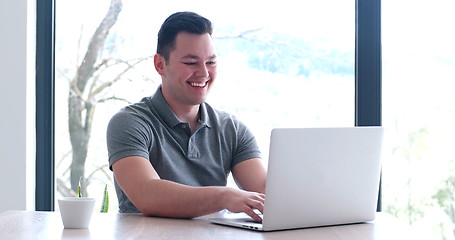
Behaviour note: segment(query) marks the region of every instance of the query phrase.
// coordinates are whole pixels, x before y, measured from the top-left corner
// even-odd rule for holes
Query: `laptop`
[[[336,225],[367,222],[375,219],[377,205],[381,166],[381,158],[383,131],[383,127],[347,127],[343,128],[277,128],[272,130],[270,142],[268,169],[266,184],[264,209],[262,223],[257,223],[244,213],[226,213],[223,217],[208,219],[213,223],[261,231],[270,231]]]

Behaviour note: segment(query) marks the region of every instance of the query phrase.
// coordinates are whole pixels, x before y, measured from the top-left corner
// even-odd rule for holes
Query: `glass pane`
[[[56,159],[57,197],[71,193],[71,172],[73,171],[73,192],[81,175],[88,195],[100,199],[106,183],[110,193],[111,211],[116,211],[117,202],[112,181],[112,172],[108,169],[105,136],[106,127],[110,117],[125,105],[139,101],[143,97],[153,94],[161,81],[153,66],[153,56],[156,50],[156,36],[162,22],[172,13],[178,11],[194,11],[208,18],[214,23],[215,29],[213,36],[217,50],[218,60],[218,80],[207,101],[214,107],[234,114],[248,125],[256,135],[267,160],[270,129],[276,127],[354,126],[354,82],[355,10],[354,1],[323,0],[309,3],[286,0],[278,5],[266,4],[262,1],[230,1],[225,4],[216,4],[206,1],[171,1],[159,5],[143,1],[125,1],[117,20],[110,30],[99,51],[94,55],[95,61],[84,60],[93,34],[100,24],[110,5],[108,0],[91,1],[84,0],[76,2],[57,1],[56,60]],[[96,66],[90,70],[75,71],[85,64]],[[82,80],[74,81],[78,77],[88,76],[86,83]],[[77,165],[75,155],[85,164]],[[78,139],[72,146],[70,139]]]
[[[455,100],[453,93],[455,89],[455,33],[452,29],[455,22],[455,2],[451,0],[419,1],[402,0],[382,0],[383,58],[383,123],[386,133],[383,169],[383,209],[412,225],[417,230],[422,232],[422,239],[454,239],[454,227],[455,155],[453,151],[455,144]]]

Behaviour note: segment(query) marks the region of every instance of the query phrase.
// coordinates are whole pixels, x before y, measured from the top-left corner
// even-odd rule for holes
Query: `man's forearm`
[[[195,187],[187,186],[165,180],[151,180],[142,186],[142,190],[137,193],[142,195],[130,198],[138,209],[146,216],[157,216],[183,218],[192,218],[197,217],[218,211],[224,209],[222,201],[223,192],[227,189],[223,187]]]
[[[197,217],[225,209],[235,212],[244,212],[257,221],[261,221],[260,217],[252,210],[257,209],[263,212],[263,206],[265,195],[261,193],[251,192],[225,187],[192,187],[161,179],[152,167],[147,159],[133,156],[120,160],[113,164],[114,175],[120,187],[136,207],[146,216],[156,216],[182,218],[192,218]]]

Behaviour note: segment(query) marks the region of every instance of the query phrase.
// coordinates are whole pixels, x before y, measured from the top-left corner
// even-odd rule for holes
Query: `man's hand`
[[[264,203],[265,199],[265,195],[261,193],[251,192],[236,189],[226,188],[222,196],[222,205],[226,207],[226,209],[232,212],[236,213],[243,212],[250,216],[257,222],[262,222],[262,218],[256,213],[255,213],[254,209],[256,209],[263,213]]]

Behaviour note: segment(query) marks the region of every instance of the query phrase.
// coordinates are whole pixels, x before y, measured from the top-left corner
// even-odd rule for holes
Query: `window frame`
[[[36,69],[36,182],[35,205],[37,211],[54,211],[55,173],[54,144],[54,97],[55,93],[54,84],[55,68],[54,64],[55,54],[54,48],[55,40],[55,0],[37,0],[37,4]],[[382,114],[382,59],[381,36],[381,0],[355,0],[355,104],[355,126],[381,126]],[[381,189],[378,200],[377,210],[381,212]]]
[[[356,0],[356,13],[355,62],[355,126],[382,126],[382,60],[381,15],[381,0]],[[380,181],[377,206],[377,211],[382,211],[382,185]]]
[[[37,0],[36,3],[36,94],[36,163],[35,200],[35,210],[40,211],[54,211],[54,184],[55,180],[54,171],[54,102],[54,60],[55,53],[54,49],[55,31],[55,0]]]

